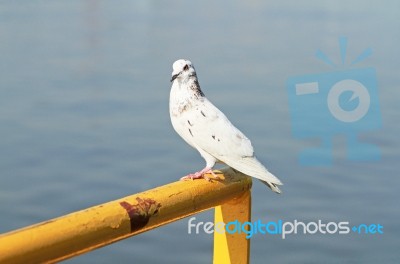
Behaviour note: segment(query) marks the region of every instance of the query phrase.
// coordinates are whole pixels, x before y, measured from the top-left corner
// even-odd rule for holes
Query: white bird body
[[[186,60],[178,60],[173,64],[172,83],[170,95],[170,115],[172,124],[177,133],[192,147],[197,149],[206,162],[206,167],[201,171],[184,177],[185,179],[192,178],[203,178],[205,173],[212,173],[212,168],[216,162],[224,163],[233,168],[245,174],[256,178],[260,180],[270,187],[274,192],[281,193],[277,186],[282,184],[279,179],[272,174],[259,162],[255,156],[253,147],[249,139],[229,121],[227,117],[206,98],[200,88],[195,70],[190,61]]]

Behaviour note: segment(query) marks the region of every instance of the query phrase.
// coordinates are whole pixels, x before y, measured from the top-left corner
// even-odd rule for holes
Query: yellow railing
[[[179,181],[103,204],[24,228],[0,235],[0,263],[52,263],[70,258],[123,239],[169,223],[211,208],[215,207],[215,223],[220,222],[238,221],[243,222],[250,221],[251,209],[251,178],[230,169],[222,169],[218,175],[221,179],[208,182],[204,180],[184,181]],[[250,242],[244,233],[237,233],[233,234],[214,232],[214,263],[248,263]]]

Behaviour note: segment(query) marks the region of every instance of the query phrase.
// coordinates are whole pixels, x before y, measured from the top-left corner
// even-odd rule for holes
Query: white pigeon
[[[229,121],[227,117],[206,98],[200,87],[194,66],[189,60],[180,59],[173,63],[172,84],[170,95],[170,116],[172,124],[177,133],[191,146],[195,148],[205,160],[206,164],[205,168],[200,171],[181,178],[181,180],[204,178],[210,180],[205,174],[210,174],[217,177],[212,170],[216,162],[224,163],[236,170],[260,180],[277,193],[282,193],[277,185],[282,185],[281,181],[267,170],[255,157],[253,148],[249,139]]]

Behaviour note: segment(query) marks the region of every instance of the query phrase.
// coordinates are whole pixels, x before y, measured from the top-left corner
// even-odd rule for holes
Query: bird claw
[[[202,178],[210,182],[213,181],[205,174],[211,174],[215,180],[219,180],[220,178],[210,169],[206,168],[201,171],[193,173],[194,174],[188,174],[188,175],[181,178],[179,179],[182,180],[191,180],[200,179]]]
[[[203,174],[200,174],[199,172],[195,172],[197,173],[189,174],[179,179],[182,180],[192,180],[199,179],[203,178],[207,180],[209,178],[207,177]]]

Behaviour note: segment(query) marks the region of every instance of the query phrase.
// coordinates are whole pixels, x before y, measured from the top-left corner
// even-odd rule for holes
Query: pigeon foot
[[[203,178],[208,181],[212,181],[211,180],[206,174],[211,174],[215,179],[219,179],[219,178],[212,170],[212,168],[206,167],[205,168],[198,172],[196,172],[192,174],[188,174],[188,175],[181,178],[180,180],[192,180],[199,179]]]

